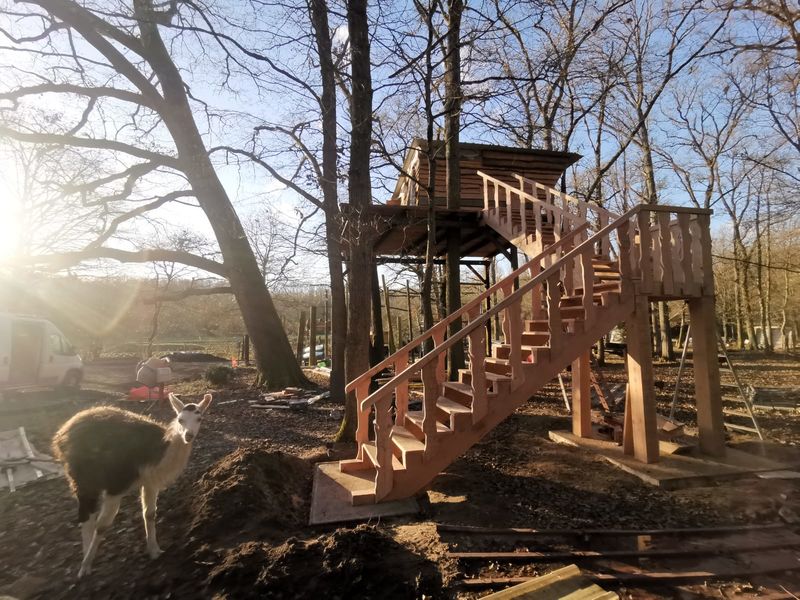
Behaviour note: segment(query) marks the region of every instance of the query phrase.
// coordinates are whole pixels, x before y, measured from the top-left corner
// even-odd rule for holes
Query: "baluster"
[[[542,289],[541,285],[536,285],[531,291],[532,319],[538,319],[542,318],[544,310],[542,303]],[[541,268],[539,264],[534,264],[529,267],[531,279],[533,278],[541,272]]]
[[[581,265],[582,287],[582,304],[584,311],[586,323],[590,323],[594,317],[595,306],[594,303],[594,272],[592,263],[593,251],[592,247],[588,247],[580,254]]]
[[[521,340],[522,330],[522,307],[521,298],[504,309],[504,325],[508,322],[508,333],[510,341],[506,341],[511,345],[509,356],[509,364],[511,368],[512,389],[516,389],[523,382]],[[503,289],[504,298],[508,298],[514,291],[510,288]]]
[[[400,424],[404,423],[408,408],[409,392],[409,379],[405,379],[400,382],[395,390],[395,399],[396,413],[395,422]],[[405,351],[396,358],[394,365],[396,375],[400,373],[408,367],[409,363],[409,352]]]
[[[600,241],[600,246],[598,249],[600,256],[604,259],[608,259],[610,255],[610,236],[608,237],[603,237]],[[601,211],[598,216],[598,225],[601,230],[609,224],[609,217],[607,211]]]
[[[488,180],[485,176],[483,179],[484,208],[487,212],[489,209],[489,199],[488,184]]]
[[[509,320],[507,311],[503,311],[502,328],[503,335],[505,344],[510,344],[511,342],[510,328],[511,324]],[[513,282],[510,282],[501,287],[501,291],[504,297],[504,298],[511,294],[513,290]]]
[[[666,295],[674,295],[674,286],[672,266],[672,248],[670,228],[670,213],[661,212],[657,213],[659,230],[660,262],[661,277],[663,284],[663,293]]]
[[[376,501],[379,501],[389,494],[393,485],[393,467],[392,463],[393,455],[391,445],[391,431],[392,427],[391,408],[391,396],[387,394],[385,398],[378,401],[375,406],[376,415],[375,422],[375,439],[378,464],[376,469],[375,486]]]
[[[559,276],[557,272],[547,279],[547,306],[550,341],[550,349],[560,348],[563,335],[560,306],[559,307],[561,295],[559,284]]]
[[[485,358],[486,354],[486,345],[485,341],[486,331],[485,327],[480,326],[469,333],[469,346],[468,350],[470,374],[472,391],[472,412],[473,422],[477,423],[487,414],[487,392]],[[478,306],[469,311],[470,321],[474,321],[481,314]]]
[[[674,294],[680,296],[684,295],[685,282],[683,274],[681,259],[682,255],[682,241],[679,221],[677,219],[672,221],[671,220],[669,229],[671,241],[671,250],[672,274],[674,290]]]
[[[500,211],[500,206],[499,193],[498,184],[496,181],[492,183],[494,187],[493,202],[494,206],[498,219],[502,218],[502,214]]]
[[[369,422],[370,408],[362,409],[362,403],[369,395],[370,380],[367,377],[366,380],[358,384],[355,391],[357,414],[357,420],[356,441],[358,444],[358,458],[363,461],[363,444],[369,441]]]
[[[629,233],[629,237],[631,264],[631,277],[635,279],[641,279],[641,255],[639,230],[637,221],[638,215],[627,222]]]
[[[690,228],[690,214],[681,212],[678,216],[678,221],[681,234],[681,269],[684,288],[683,293],[689,295],[694,295],[697,293],[693,275],[692,266],[691,246],[692,242]]]
[[[536,238],[541,242],[542,238],[542,209],[540,205],[533,206],[535,225]],[[543,242],[540,246],[544,247]]]
[[[702,271],[702,295],[709,296],[714,294],[714,284],[711,251],[710,222],[710,218],[708,214],[698,215],[697,221],[699,229],[701,261]]]
[[[618,262],[623,287],[626,283],[631,277],[631,252],[630,225],[629,221],[624,221],[620,226],[617,231],[619,247],[619,253]]]
[[[520,222],[521,232],[526,239],[528,239],[527,217],[526,200],[521,194],[518,194],[518,201],[520,216]]]
[[[693,275],[692,278],[696,293],[700,293],[703,282],[702,254],[703,252],[701,238],[701,227],[699,223],[699,215],[693,215],[690,222],[690,229],[692,230],[691,239],[692,237],[691,246],[692,271]]]
[[[443,343],[446,331],[445,327],[441,325],[433,331],[431,335],[434,341],[434,349],[438,348]],[[445,378],[445,364],[446,352],[440,352],[436,363],[438,380],[442,382]]]
[[[574,285],[575,277],[576,259],[574,258],[569,260],[565,261],[561,277],[566,295],[571,297],[574,293]],[[573,246],[573,244],[569,242],[564,245],[563,250],[565,254],[571,250]]]
[[[440,394],[440,380],[438,374],[438,367],[436,361],[432,361],[422,368],[423,395],[423,421],[422,428],[425,439],[425,457],[430,456],[435,450],[436,443],[437,425],[436,415],[437,409],[437,401]]]
[[[663,290],[663,274],[661,258],[660,229],[658,225],[653,225],[651,224],[649,229],[651,235],[652,253],[653,288],[656,293],[662,294]],[[651,221],[653,216],[651,212]]]
[[[653,292],[653,274],[651,242],[651,235],[649,218],[650,212],[645,210],[640,210],[637,215],[640,240],[639,249],[639,267],[641,271],[641,279],[642,293],[647,294]]]

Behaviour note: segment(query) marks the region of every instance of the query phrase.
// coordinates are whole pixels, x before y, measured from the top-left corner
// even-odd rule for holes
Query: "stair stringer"
[[[502,397],[494,398],[485,417],[469,430],[451,434],[446,442],[439,443],[429,454],[424,462],[415,464],[413,469],[394,470],[392,490],[380,502],[398,500],[412,496],[424,488],[444,469],[463,454],[546,385],[599,339],[632,314],[635,305],[632,294],[620,295],[620,301],[606,307],[598,307],[592,326],[579,333],[565,333],[561,350],[556,358],[550,357],[541,364],[523,363],[525,378],[521,386]]]

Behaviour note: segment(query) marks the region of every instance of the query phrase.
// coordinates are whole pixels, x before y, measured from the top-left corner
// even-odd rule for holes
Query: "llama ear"
[[[205,413],[212,401],[212,394],[206,393],[202,401],[197,405],[201,413]]]
[[[172,407],[176,414],[178,414],[184,409],[184,403],[173,393],[169,393],[169,400]]]

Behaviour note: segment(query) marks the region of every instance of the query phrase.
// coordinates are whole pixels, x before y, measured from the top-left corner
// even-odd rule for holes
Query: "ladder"
[[[745,405],[748,415],[753,425],[752,427],[728,422],[724,422],[724,426],[732,430],[754,433],[763,441],[764,437],[755,415],[751,398],[745,391],[729,357],[727,350],[717,335],[717,341],[718,349],[722,354],[729,370],[732,375],[742,403]],[[669,415],[669,419],[673,419],[677,404],[678,395],[681,383],[681,379],[685,365],[688,343],[691,337],[691,324],[688,324],[686,334],[683,345],[677,378]]]

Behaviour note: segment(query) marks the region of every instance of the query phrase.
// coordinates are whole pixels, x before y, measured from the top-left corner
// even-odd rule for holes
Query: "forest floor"
[[[63,478],[33,483],[14,492],[0,491],[0,593],[17,598],[422,598],[474,598],[486,593],[469,591],[458,585],[464,578],[542,574],[562,565],[521,565],[498,561],[480,566],[458,563],[444,556],[448,550],[508,549],[508,542],[454,534],[440,538],[435,524],[539,528],[664,528],[776,522],[784,499],[798,496],[799,480],[765,480],[754,477],[671,492],[648,485],[587,451],[552,443],[547,431],[571,427],[557,383],[547,387],[448,468],[421,497],[422,515],[384,520],[368,525],[309,527],[307,523],[313,462],[351,456],[354,448],[329,446],[339,421],[324,410],[293,411],[256,409],[247,402],[260,394],[250,387],[253,371],[241,369],[235,383],[217,392],[185,473],[159,497],[158,535],[164,554],[153,562],[144,553],[144,534],[137,494],[129,494],[98,554],[91,577],[76,580],[81,555],[76,505]],[[116,401],[104,391],[88,391],[55,404],[50,394],[28,394],[11,405],[0,402],[0,431],[24,426],[34,447],[48,453],[51,436],[68,417],[87,406]],[[776,576],[677,587],[615,588],[623,597],[796,598],[800,589],[798,574],[787,573]],[[800,468],[800,413],[775,411],[758,413],[768,442],[759,445],[751,436],[730,435],[729,444],[780,459],[791,468]],[[735,354],[733,359],[744,382],[757,386],[800,387],[800,358]],[[677,372],[677,363],[655,365],[659,412],[668,413]],[[677,417],[691,428],[695,416],[690,406],[691,368],[685,373]],[[171,387],[191,400],[200,398],[206,386],[198,373]],[[124,407],[167,421],[171,413],[165,405],[125,402]],[[602,371],[607,381],[624,381],[623,363],[614,357]],[[520,542],[514,549],[533,548]]]

